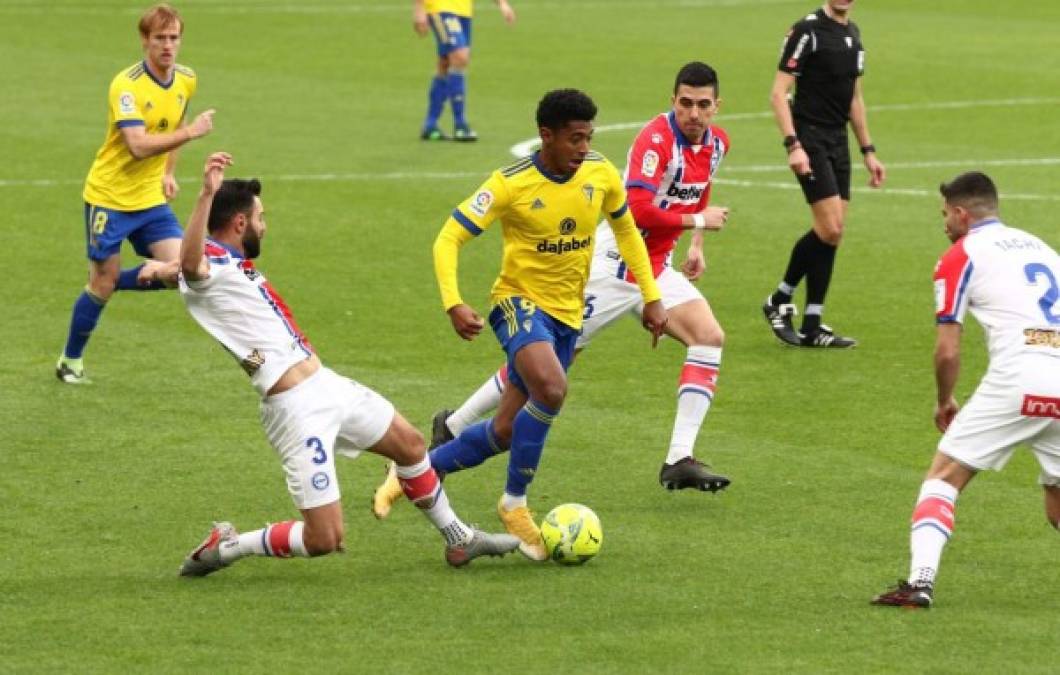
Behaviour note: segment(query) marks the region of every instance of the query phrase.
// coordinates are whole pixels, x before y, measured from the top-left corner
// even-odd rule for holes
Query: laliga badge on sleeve
[[[480,217],[484,217],[491,207],[494,200],[493,194],[488,190],[482,190],[474,196],[469,205],[471,211]]]
[[[642,158],[641,173],[644,177],[650,178],[654,177],[658,167],[659,161],[659,155],[653,150],[648,150]]]

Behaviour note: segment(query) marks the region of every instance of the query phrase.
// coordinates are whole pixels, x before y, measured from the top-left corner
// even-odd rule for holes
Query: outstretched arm
[[[120,129],[123,140],[133,157],[139,160],[147,158],[171,151],[194,139],[204,136],[212,130],[212,120],[215,110],[211,108],[199,114],[190,125],[182,126],[171,133],[148,134],[143,125],[124,126]]]
[[[223,181],[225,168],[233,163],[230,154],[223,152],[215,152],[208,157],[205,167],[203,185],[191,216],[186,226],[181,246],[181,271],[187,280],[198,280],[206,278],[209,272],[209,264],[205,256],[205,243],[208,219],[213,200]]]

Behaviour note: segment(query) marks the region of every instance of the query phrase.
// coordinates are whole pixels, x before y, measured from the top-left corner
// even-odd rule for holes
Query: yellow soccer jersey
[[[466,17],[471,17],[473,10],[473,0],[425,0],[425,11],[431,14],[435,14],[443,12]]]
[[[108,97],[108,123],[106,139],[96,156],[87,178],[83,195],[86,202],[116,210],[133,211],[165,204],[162,183],[168,152],[140,160],[133,158],[122,137],[121,127],[144,125],[148,134],[171,132],[179,126],[197,86],[196,74],[190,69],[177,64],[170,83],[159,83],[147,69],[144,63],[140,62],[118,74],[111,82]]]
[[[526,298],[563,323],[578,329],[582,324],[583,292],[589,274],[595,231],[603,213],[611,223],[621,252],[639,282],[648,302],[660,297],[651,269],[644,242],[627,207],[625,187],[616,169],[604,156],[591,151],[576,173],[565,180],[549,174],[534,155],[496,172],[470,197],[456,208],[435,243],[436,271],[446,310],[462,302],[456,287],[456,253],[458,247],[499,219],[502,223],[503,255],[500,273],[490,293],[493,304],[512,295]]]

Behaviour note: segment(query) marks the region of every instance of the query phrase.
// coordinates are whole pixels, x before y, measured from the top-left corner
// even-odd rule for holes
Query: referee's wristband
[[[692,214],[693,225],[693,229],[700,230],[705,229],[706,225],[705,217],[701,213]]]
[[[876,149],[875,145],[870,143],[870,144],[860,147],[860,150],[863,155],[866,155],[870,153],[875,153]]]

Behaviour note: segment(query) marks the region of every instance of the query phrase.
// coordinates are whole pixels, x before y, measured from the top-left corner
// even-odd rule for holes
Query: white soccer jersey
[[[289,368],[313,354],[312,347],[296,323],[287,305],[250,261],[243,258],[236,251],[208,239],[205,250],[209,266],[208,278],[200,280],[187,280],[181,275],[180,292],[192,317],[231,354],[250,377],[253,385],[263,399],[274,384]]]
[[[997,219],[989,219],[976,224],[941,257],[934,272],[937,323],[962,322],[968,309],[985,330],[992,368],[1025,353],[1045,354],[1060,358],[1060,256],[1049,246],[1034,235],[1005,225]]]

